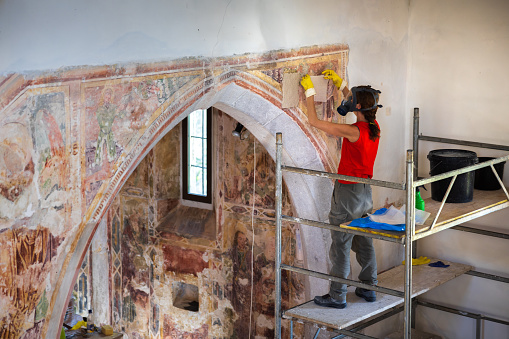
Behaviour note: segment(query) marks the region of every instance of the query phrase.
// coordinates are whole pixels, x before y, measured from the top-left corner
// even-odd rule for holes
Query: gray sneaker
[[[331,307],[335,308],[342,309],[346,308],[347,304],[346,302],[342,302],[333,298],[328,294],[326,294],[322,296],[315,296],[314,299],[314,303],[320,306],[327,307]]]
[[[375,302],[376,300],[376,295],[375,291],[365,289],[361,288],[356,288],[355,293],[358,296],[364,299],[368,302]]]

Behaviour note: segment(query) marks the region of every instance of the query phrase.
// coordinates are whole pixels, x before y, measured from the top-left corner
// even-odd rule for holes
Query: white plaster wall
[[[509,24],[507,17],[509,10],[509,2],[502,0],[473,1],[453,0],[449,1],[429,0],[411,1],[409,30],[410,42],[407,111],[415,107],[420,107],[420,131],[427,135],[498,144],[509,145],[509,114],[506,107],[506,100],[509,89],[509,68],[507,64],[509,53]],[[437,257],[473,265],[479,271],[509,277],[508,261],[509,247],[506,240],[449,230],[418,242],[418,254]],[[465,276],[424,295],[430,300],[450,306],[503,319],[509,321],[509,285],[470,276]],[[441,334],[446,338],[475,338],[475,321],[435,310],[418,308],[417,327]],[[481,156],[501,156],[508,153],[504,152],[426,142],[421,142],[420,163],[422,176],[428,176],[430,162],[425,158],[430,149],[447,148],[463,148],[475,151]],[[467,226],[478,227],[509,234],[509,211],[503,210],[473,221]],[[509,336],[509,327],[485,322],[483,338],[505,338]],[[508,165],[505,165],[504,180],[507,187],[509,180]]]

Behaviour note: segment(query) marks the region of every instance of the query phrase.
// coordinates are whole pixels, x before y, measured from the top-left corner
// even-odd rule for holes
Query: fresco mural
[[[287,63],[281,67],[260,71],[279,84],[283,83],[283,74],[286,72],[302,74],[319,75],[326,69],[332,69],[344,79],[347,79],[346,74],[346,65],[348,61],[346,53],[340,59],[324,57],[319,57],[310,62],[304,62],[300,61]],[[330,81],[327,88],[327,101],[315,104],[315,108],[319,119],[332,122],[345,122],[344,117],[339,116],[335,111],[343,99],[342,95]],[[339,162],[339,154],[336,150],[341,149],[341,139],[331,136],[320,130],[317,129],[312,131],[315,134],[320,135],[320,139],[324,141],[327,149],[331,152],[332,162],[335,168]],[[301,102],[299,106],[300,110],[307,116],[307,107]],[[303,89],[299,86],[299,90],[303,96]]]
[[[141,328],[150,329],[150,336],[162,338],[178,332],[191,337],[231,338],[238,330],[239,319],[249,319],[251,333],[265,337],[271,331],[269,310],[273,301],[273,257],[272,250],[274,206],[273,162],[261,144],[252,136],[243,142],[232,139],[231,132],[236,122],[224,114],[217,114],[217,141],[216,163],[226,170],[217,174],[214,212],[204,230],[193,229],[180,222],[165,230],[157,229],[162,220],[179,207],[180,185],[180,155],[178,127],[164,137],[167,148],[157,147],[150,151],[152,139],[202,96],[234,83],[261,96],[276,106],[280,106],[282,74],[287,71],[319,73],[326,68],[332,68],[345,78],[348,48],[342,45],[221,58],[221,68],[212,60],[193,59],[141,65],[88,67],[37,74],[7,76],[0,84],[0,240],[0,338],[44,337],[55,328],[48,329],[49,322],[59,318],[64,307],[59,296],[68,276],[76,274],[80,267],[74,267],[73,256],[86,257],[80,238],[104,213],[103,208],[109,208],[107,213],[110,241],[111,321],[131,337],[143,337]],[[339,156],[337,141],[310,129],[303,117],[306,113],[302,100],[296,109],[284,110],[311,140],[325,168],[334,170]],[[161,292],[174,281],[193,284],[200,290],[200,311],[190,319],[185,310],[176,311],[171,304],[171,296]],[[203,262],[195,272],[177,272],[164,264],[163,245],[174,250],[197,251]],[[285,244],[285,254],[301,266],[299,233],[297,225],[288,225],[285,231],[291,241]],[[297,277],[287,276],[283,286],[290,300],[298,301],[304,290]],[[318,114],[332,121],[337,118],[332,112],[342,99],[333,95],[329,101],[317,106]],[[253,308],[247,316],[239,307],[239,301],[252,296],[243,283],[247,277],[253,281]],[[139,154],[149,150],[146,162],[138,167],[119,193],[126,180],[122,176]],[[82,291],[90,290],[91,276],[82,276]],[[289,206],[290,199],[285,188],[284,206]],[[199,329],[190,323],[200,323]]]
[[[0,319],[0,338],[17,338],[21,329],[28,329],[34,326],[40,327],[36,323],[40,322],[46,315],[47,309],[44,305],[47,301],[46,290],[46,276],[52,267],[52,261],[55,257],[62,239],[53,236],[48,228],[39,227],[33,230],[22,228],[18,228],[11,230],[6,230],[0,234],[2,246],[0,248],[0,257],[5,265],[0,266],[0,290],[1,294],[0,301],[1,308]],[[14,300],[14,303],[9,303],[9,300]],[[38,306],[38,312],[34,312]],[[34,335],[40,333],[35,331]],[[29,319],[25,318],[30,315]]]
[[[245,338],[250,336],[274,337],[273,319],[274,315],[275,281],[274,175],[275,163],[261,144],[252,136],[239,144],[228,132],[237,122],[224,114],[215,114],[218,142],[218,162],[229,164],[216,183],[218,201],[213,211],[201,210],[197,211],[179,206],[156,217],[159,223],[153,236],[148,235],[147,223],[150,205],[157,205],[158,200],[135,193],[152,190],[145,180],[151,167],[156,179],[148,184],[154,187],[155,194],[161,201],[173,196],[176,189],[158,181],[171,177],[174,185],[179,185],[180,172],[175,173],[175,166],[170,162],[179,163],[180,154],[168,159],[167,155],[179,150],[179,138],[174,135],[163,138],[140,164],[127,181],[111,209],[109,216],[110,241],[112,254],[110,263],[112,306],[112,323],[130,338],[137,338],[149,329],[151,338]],[[212,241],[206,233],[193,233],[196,226],[189,223],[202,212],[217,214],[228,203],[228,208],[221,211],[222,219],[203,217],[214,222],[210,227],[219,228],[215,221],[220,222],[224,238],[223,242]],[[287,306],[304,301],[304,287],[301,277],[284,274],[282,283],[285,297],[283,304]],[[199,300],[195,302],[197,313],[175,304],[175,284],[194,286],[199,293]],[[298,266],[298,225],[290,225],[284,229],[284,259]],[[286,206],[284,213],[292,215],[293,211]],[[176,216],[173,211],[187,211]],[[289,200],[286,188],[283,199]],[[296,326],[296,334],[303,330]],[[181,132],[178,125],[175,130]]]
[[[151,77],[132,80],[128,82],[122,81],[112,81],[96,83],[89,83],[83,86],[82,94],[86,112],[82,122],[82,128],[84,137],[85,159],[84,163],[87,177],[85,184],[86,201],[89,206],[100,186],[101,181],[108,177],[114,163],[119,157],[122,152],[131,148],[134,141],[133,137],[147,128],[150,118],[161,106],[167,100],[189,81],[198,76],[182,76],[173,78],[163,78]]]
[[[58,87],[26,92],[18,104],[11,107],[11,114],[0,121],[0,242],[2,246],[0,253],[0,303],[0,333],[0,338],[14,338],[24,329],[32,328],[30,336],[38,336],[48,309],[48,292],[52,284],[47,275],[53,268],[59,246],[66,237],[65,226],[68,218],[67,195],[69,168],[67,154],[67,139],[68,111],[66,101],[68,94],[67,88]]]
[[[19,106],[13,108],[12,113],[9,117],[0,121],[0,222],[19,217],[33,217],[35,211],[42,209],[44,216],[51,218],[51,223],[65,218],[65,211],[66,189],[68,184],[69,164],[66,151],[67,143],[66,125],[68,124],[68,115],[66,101],[66,91],[59,88],[47,88],[44,94],[35,94],[34,90],[27,93]],[[42,215],[38,212],[39,221]]]

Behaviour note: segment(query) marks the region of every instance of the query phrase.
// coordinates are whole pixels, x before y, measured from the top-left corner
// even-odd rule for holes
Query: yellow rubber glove
[[[341,90],[345,87],[346,83],[344,85],[343,83],[343,79],[336,74],[334,70],[331,70],[329,69],[322,72],[323,75],[324,73],[324,78],[332,80],[335,86],[340,90]]]
[[[71,330],[75,330],[79,329],[83,326],[87,327],[87,323],[85,321],[81,320],[82,321],[78,321],[71,329]]]
[[[316,94],[316,91],[309,75],[308,76],[307,74],[302,77],[300,82],[303,87],[305,91],[306,98]]]
[[[412,258],[412,264],[413,266],[420,265],[428,264],[430,261],[430,259],[426,257],[421,256],[418,258]],[[402,263],[404,266],[405,262],[405,261],[403,261]]]

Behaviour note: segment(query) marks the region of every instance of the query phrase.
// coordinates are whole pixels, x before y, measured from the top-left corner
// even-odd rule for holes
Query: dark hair
[[[369,128],[370,132],[369,133],[370,139],[374,141],[378,138],[380,138],[380,129],[375,121],[376,117],[376,113],[378,108],[374,105],[376,104],[375,99],[371,93],[366,91],[360,91],[356,93],[357,103],[361,103],[361,109],[369,108],[375,106],[375,108],[361,112],[369,123]],[[357,86],[360,88],[370,88],[370,86]]]

